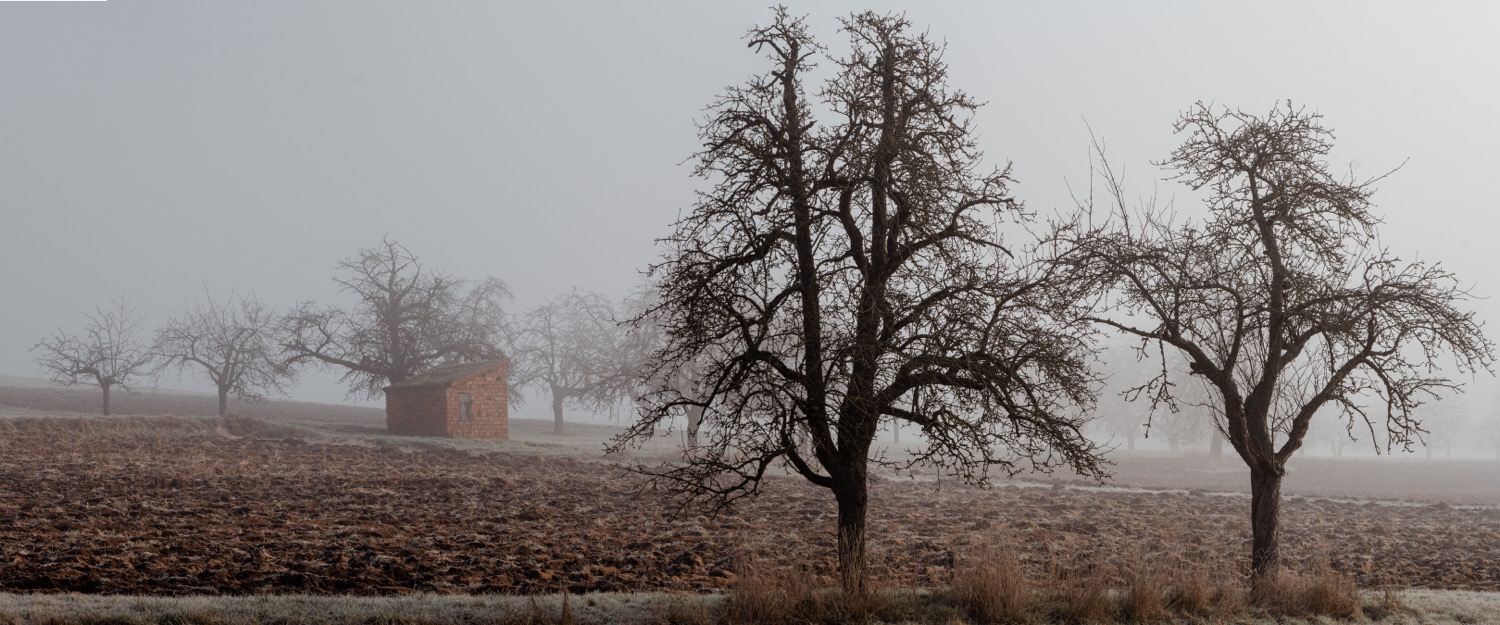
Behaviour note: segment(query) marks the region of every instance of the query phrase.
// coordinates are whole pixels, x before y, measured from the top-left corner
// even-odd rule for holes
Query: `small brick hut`
[[[465,438],[508,439],[507,371],[508,359],[476,363],[440,366],[385,388],[388,431],[392,434]]]

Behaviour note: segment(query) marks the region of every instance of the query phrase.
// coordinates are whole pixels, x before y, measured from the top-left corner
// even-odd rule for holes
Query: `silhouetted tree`
[[[612,305],[606,298],[594,293],[575,289],[569,293],[561,295],[526,313],[518,324],[514,343],[515,383],[520,386],[533,386],[545,389],[551,401],[555,434],[565,433],[564,405],[587,410],[603,410],[613,407],[622,396],[630,373],[622,370],[622,354],[625,329],[619,325]]]
[[[287,364],[313,363],[345,369],[339,381],[349,385],[349,396],[378,397],[384,387],[440,364],[484,361],[504,357],[503,345],[508,322],[502,305],[511,297],[506,283],[492,277],[470,282],[424,267],[408,249],[387,237],[376,247],[359,250],[355,256],[337,262],[335,282],[343,294],[352,295],[355,302],[351,308],[300,302],[281,320],[282,354]]]
[[[170,319],[157,333],[154,350],[161,356],[161,366],[200,373],[215,386],[218,399],[218,416],[225,416],[229,396],[247,400],[260,400],[267,392],[282,393],[293,372],[278,356],[279,345],[276,340],[277,321],[273,313],[254,297],[230,297],[219,303],[205,290],[204,299],[193,303],[181,316]]]
[[[1377,179],[1336,178],[1325,160],[1333,141],[1320,116],[1286,103],[1261,116],[1199,104],[1181,116],[1175,130],[1187,138],[1164,163],[1182,181],[1207,195],[1207,217],[1177,220],[1173,213],[1149,207],[1126,211],[1121,186],[1105,162],[1101,168],[1115,205],[1104,225],[1089,222],[1099,217],[1086,205],[1068,239],[1073,276],[1105,294],[1095,321],[1125,333],[1159,343],[1180,354],[1190,373],[1205,379],[1219,396],[1229,442],[1251,471],[1252,571],[1257,582],[1275,574],[1278,566],[1280,486],[1288,459],[1301,447],[1315,413],[1326,407],[1340,410],[1347,420],[1388,431],[1387,446],[1407,448],[1423,432],[1413,410],[1436,391],[1460,387],[1437,370],[1439,354],[1450,353],[1461,372],[1491,365],[1494,350],[1471,313],[1458,308],[1469,296],[1441,266],[1402,261],[1379,247],[1370,199]],[[1165,371],[1152,382],[1151,392],[1168,395],[1175,392]],[[1384,410],[1372,415],[1359,399],[1372,397]]]
[[[84,313],[87,322],[80,334],[68,334],[59,329],[51,336],[34,345],[30,351],[41,352],[34,360],[47,372],[52,382],[66,386],[84,383],[96,384],[102,390],[102,413],[107,416],[111,414],[111,390],[117,386],[130,393],[134,393],[134,380],[153,371],[154,356],[144,336],[144,317],[124,298],[112,299],[109,307],[96,307],[94,314]]]
[[[661,299],[649,313],[667,337],[645,377],[666,380],[690,368],[695,391],[656,384],[635,424],[613,444],[615,449],[648,439],[685,408],[702,408],[705,431],[683,461],[650,470],[656,482],[717,509],[758,491],[767,472],[785,468],[830,491],[837,503],[837,544],[843,589],[850,594],[864,593],[869,466],[892,463],[869,454],[882,419],[899,419],[918,426],[929,445],[910,463],[928,463],[970,482],[985,483],[991,471],[1066,465],[1090,477],[1102,474],[1094,445],[1078,432],[1083,418],[1073,407],[1091,401],[1093,378],[1086,365],[1088,332],[1043,270],[1017,259],[999,243],[999,224],[1028,216],[1008,193],[1009,169],[983,171],[969,118],[978,105],[948,84],[941,48],[900,17],[860,13],[841,22],[853,45],[814,102],[807,97],[808,73],[821,46],[782,8],[771,25],[750,31],[750,47],[768,54],[771,70],[727,91],[709,107],[695,172],[713,184],[663,242],[669,251],[649,273]],[[815,106],[832,119],[824,124],[813,118]]]

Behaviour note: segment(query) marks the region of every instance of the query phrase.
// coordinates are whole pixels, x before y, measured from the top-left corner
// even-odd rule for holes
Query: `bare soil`
[[[834,505],[825,492],[792,478],[771,478],[762,496],[714,519],[686,510],[660,492],[639,489],[640,479],[600,459],[499,446],[413,448],[377,438],[288,435],[285,429],[231,434],[215,420],[181,419],[66,420],[21,418],[0,422],[0,591],[69,591],[150,595],[274,593],[357,594],[708,590],[734,585],[737,558],[749,554],[806,567],[832,584]],[[1017,482],[984,491],[930,478],[881,477],[872,492],[871,559],[883,583],[905,586],[946,585],[955,560],[993,543],[1013,546],[1033,572],[1128,568],[1144,562],[1160,566],[1239,566],[1249,549],[1248,499],[1235,493],[1234,459],[1121,457],[1116,467],[1126,486],[1165,487],[1163,492],[1103,488],[1062,478],[1048,484]],[[1500,510],[1494,509],[1494,463],[1331,460],[1300,464],[1288,478],[1283,520],[1285,548],[1295,566],[1322,556],[1368,585],[1500,591]],[[597,428],[568,449],[597,449]],[[543,422],[516,422],[513,433],[541,432]],[[293,412],[274,418],[304,420],[314,415]],[[373,428],[368,419],[341,428]]]

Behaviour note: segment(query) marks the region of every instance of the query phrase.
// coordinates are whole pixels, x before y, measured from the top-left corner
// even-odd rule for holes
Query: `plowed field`
[[[714,519],[683,511],[660,493],[636,491],[637,478],[621,474],[607,464],[560,457],[437,449],[415,451],[367,444],[234,437],[210,427],[51,429],[0,422],[0,590],[151,594],[293,592],[327,593],[522,592],[557,590],[713,589],[733,584],[735,555],[747,552],[806,565],[823,576],[833,571],[833,503],[826,493],[793,479],[775,478],[762,497]],[[1033,567],[1122,566],[1141,561],[1167,566],[1240,563],[1248,549],[1247,498],[1198,492],[1155,493],[1012,485],[984,491],[931,482],[881,479],[872,488],[871,558],[885,582],[907,585],[944,584],[954,559],[995,541],[1014,546]],[[1289,497],[1283,508],[1285,548],[1295,562],[1321,553],[1368,584],[1392,582],[1421,587],[1500,590],[1500,510],[1447,505],[1398,505]]]

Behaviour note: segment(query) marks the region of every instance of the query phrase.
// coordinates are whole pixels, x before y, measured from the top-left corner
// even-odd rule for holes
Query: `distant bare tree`
[[[1105,397],[1098,404],[1099,417],[1094,426],[1114,436],[1125,437],[1129,449],[1135,450],[1135,438],[1139,436],[1166,441],[1170,451],[1181,452],[1185,447],[1207,441],[1214,421],[1204,418],[1213,408],[1206,401],[1199,382],[1174,373],[1170,380],[1177,392],[1168,400],[1142,393],[1141,384],[1157,375],[1163,368],[1163,358],[1172,359],[1171,355],[1152,349],[1136,340],[1111,341],[1102,352],[1105,368],[1108,374]]]
[[[1103,442],[1117,448],[1122,438],[1128,451],[1135,451],[1138,439],[1145,433],[1145,425],[1149,418],[1149,410],[1142,402],[1129,402],[1117,395],[1105,394],[1099,401],[1096,408],[1096,417],[1091,423],[1090,430],[1103,437]]]
[[[1418,411],[1423,426],[1426,431],[1422,438],[1422,444],[1425,457],[1431,460],[1435,449],[1441,449],[1444,457],[1451,459],[1454,446],[1472,434],[1470,407],[1464,395],[1452,395],[1424,404]]]
[[[830,491],[837,503],[837,542],[843,589],[852,595],[866,592],[866,525],[870,465],[896,464],[870,452],[882,420],[899,419],[918,426],[929,445],[914,459],[971,482],[984,483],[991,473],[1063,465],[1093,477],[1101,474],[1095,446],[1080,433],[1080,404],[1091,401],[1093,378],[1087,367],[1088,324],[1074,324],[1066,294],[1052,288],[1051,275],[1000,247],[998,225],[1027,217],[1008,193],[1009,169],[985,170],[969,120],[978,104],[948,86],[941,48],[900,17],[863,13],[842,20],[853,50],[833,62],[835,74],[810,102],[805,85],[819,47],[799,20],[778,9],[773,24],[750,32],[750,47],[768,54],[772,69],[732,88],[709,107],[695,172],[713,184],[665,241],[666,259],[650,271],[661,300],[649,313],[667,337],[645,377],[668,381],[689,368],[697,390],[686,393],[672,384],[655,384],[637,422],[613,444],[615,449],[647,440],[689,407],[703,409],[704,436],[683,461],[650,470],[656,483],[717,509],[757,492],[767,471],[787,469]],[[813,108],[829,111],[830,123],[814,120]]]
[[[83,313],[87,321],[81,334],[68,334],[60,329],[31,348],[32,352],[41,352],[34,361],[46,371],[53,382],[66,386],[84,383],[96,384],[102,391],[102,413],[107,416],[111,414],[111,390],[117,386],[133,394],[135,379],[151,373],[155,358],[144,336],[144,317],[124,298],[112,299],[109,307],[97,307],[93,314]]]
[[[1470,423],[1470,432],[1474,442],[1479,449],[1494,453],[1495,460],[1500,460],[1500,414],[1488,411],[1478,414]]]
[[[628,378],[622,370],[624,330],[618,323],[613,306],[606,298],[591,292],[575,289],[527,312],[518,322],[514,345],[514,377],[516,386],[544,388],[550,398],[554,422],[554,433],[565,433],[564,406],[588,410],[607,410],[621,399]]]
[[[1128,451],[1136,450],[1137,440],[1146,434],[1146,427],[1152,418],[1152,404],[1126,392],[1151,374],[1149,363],[1142,363],[1136,349],[1126,341],[1111,341],[1100,350],[1100,355],[1105,384],[1095,408],[1096,416],[1089,424],[1089,429],[1113,447],[1117,447],[1122,438]]]
[[[229,397],[250,400],[263,399],[266,392],[282,394],[293,372],[278,356],[277,323],[274,313],[253,296],[246,298],[232,295],[219,304],[205,288],[204,300],[194,302],[181,316],[170,319],[157,333],[154,350],[161,356],[161,366],[203,374],[217,390],[219,416],[225,416]]]
[[[648,288],[627,298],[622,306],[622,315],[631,321],[627,330],[621,372],[628,377],[627,396],[636,410],[650,410],[652,396],[668,388],[674,396],[693,397],[699,395],[699,383],[701,376],[697,366],[690,364],[673,368],[669,371],[654,367],[652,361],[657,352],[666,345],[667,337],[664,329],[654,313],[659,308],[659,298],[654,290]],[[690,402],[678,407],[685,421],[685,444],[689,449],[698,446],[704,408],[700,405]]]
[[[1358,442],[1359,430],[1351,427],[1350,423],[1346,422],[1342,423],[1333,419],[1319,419],[1311,422],[1306,439],[1310,443],[1327,443],[1330,454],[1334,457],[1342,457],[1347,447],[1352,443]]]
[[[1387,431],[1387,445],[1408,449],[1424,430],[1413,410],[1436,392],[1461,386],[1440,374],[1438,356],[1451,354],[1459,371],[1490,367],[1494,348],[1471,313],[1459,308],[1470,297],[1450,273],[1436,265],[1403,262],[1379,247],[1371,201],[1375,181],[1336,177],[1325,160],[1333,141],[1320,116],[1286,103],[1261,116],[1199,104],[1181,116],[1175,129],[1187,138],[1164,164],[1193,189],[1206,190],[1208,215],[1204,220],[1176,220],[1173,213],[1148,206],[1139,211],[1126,210],[1120,183],[1105,161],[1100,168],[1115,205],[1102,225],[1086,201],[1068,241],[1074,277],[1105,294],[1095,321],[1179,353],[1191,374],[1206,380],[1218,396],[1230,444],[1251,470],[1252,572],[1256,581],[1274,576],[1278,568],[1280,487],[1288,459],[1301,447],[1316,412],[1336,408],[1349,422]],[[1169,397],[1178,392],[1166,369],[1142,388],[1150,396]],[[1375,415],[1362,406],[1361,398],[1376,400],[1384,409]]]
[[[349,385],[349,396],[379,397],[383,388],[439,364],[483,361],[505,357],[503,346],[508,323],[503,306],[510,296],[508,285],[492,277],[470,282],[427,268],[405,247],[387,237],[377,246],[362,250],[334,266],[340,273],[333,279],[342,294],[354,296],[354,307],[323,306],[308,302],[299,303],[281,320],[282,356],[288,364],[313,363],[345,369],[340,381]]]

